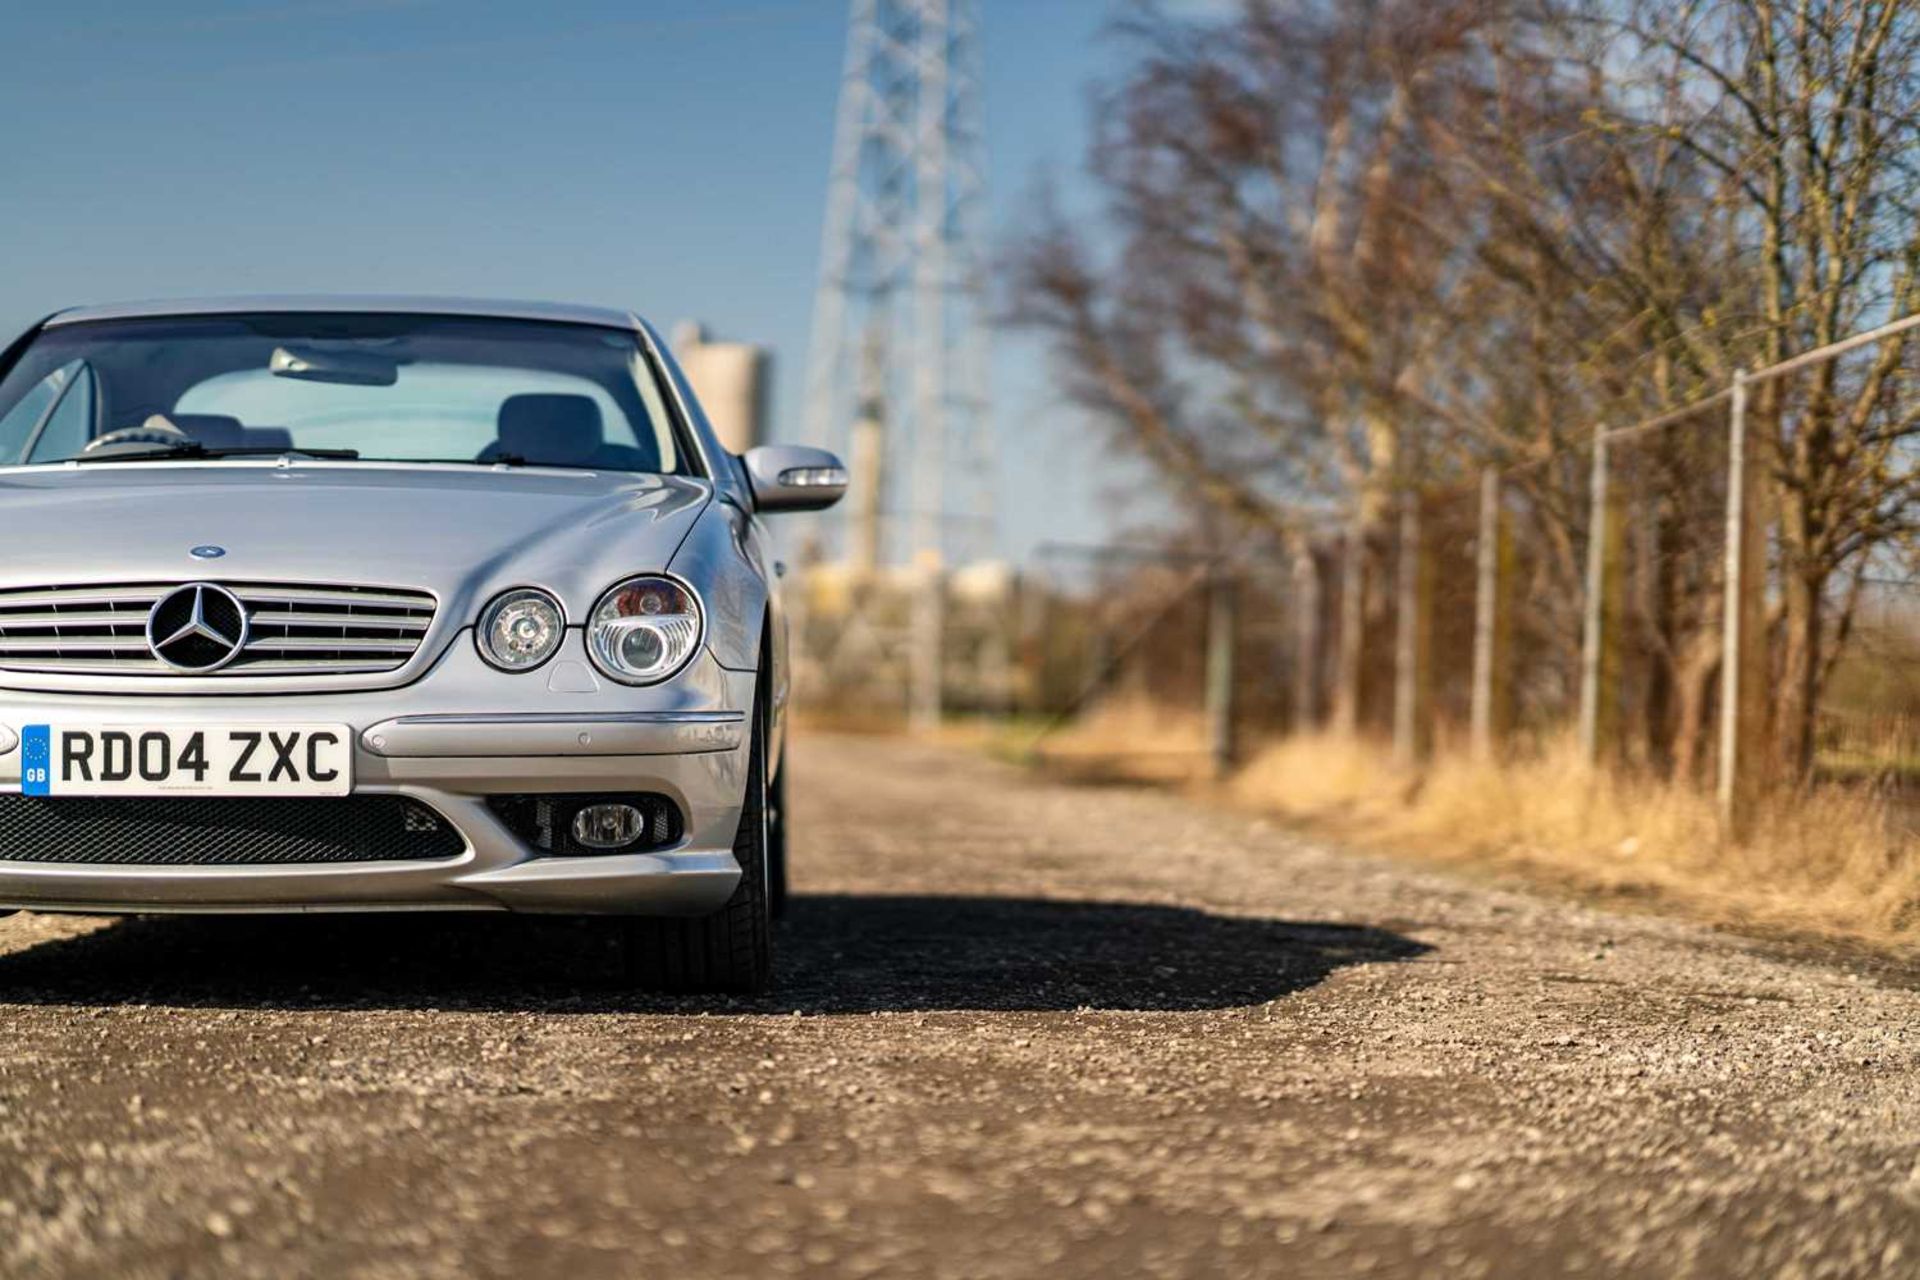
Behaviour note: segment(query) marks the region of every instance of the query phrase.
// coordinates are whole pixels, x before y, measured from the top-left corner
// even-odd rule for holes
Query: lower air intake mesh
[[[452,859],[465,851],[465,839],[436,811],[407,797],[372,795],[294,798],[197,797],[36,797],[0,794],[0,860],[45,863],[137,865],[268,865]]]

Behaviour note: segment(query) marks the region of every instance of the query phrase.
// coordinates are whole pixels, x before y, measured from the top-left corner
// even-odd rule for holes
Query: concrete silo
[[[673,329],[673,349],[724,446],[738,454],[767,441],[769,432],[772,353],[767,348],[753,344],[712,340],[702,324],[683,321]]]

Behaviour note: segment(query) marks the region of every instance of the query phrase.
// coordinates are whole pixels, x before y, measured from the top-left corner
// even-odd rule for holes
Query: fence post
[[[1723,826],[1730,839],[1741,840],[1749,833],[1760,783],[1761,749],[1754,740],[1764,718],[1766,544],[1763,512],[1764,482],[1757,439],[1748,414],[1749,374],[1736,369],[1731,391],[1722,668],[1721,729],[1717,799]]]
[[[1598,764],[1612,749],[1618,721],[1619,592],[1625,581],[1620,569],[1625,529],[1611,483],[1611,448],[1608,428],[1602,423],[1595,429],[1590,487],[1590,521],[1584,605],[1579,736],[1583,759],[1590,765]]]
[[[1296,657],[1293,675],[1292,728],[1296,734],[1313,731],[1319,721],[1319,682],[1322,642],[1322,597],[1320,569],[1310,541],[1304,535],[1297,544],[1292,567]]]
[[[1365,648],[1364,637],[1367,543],[1365,520],[1356,512],[1346,531],[1342,546],[1336,682],[1334,702],[1334,726],[1339,733],[1350,737],[1359,733]]]
[[[1430,649],[1431,560],[1422,526],[1421,497],[1409,491],[1401,499],[1397,574],[1394,709],[1394,756],[1400,767],[1414,767],[1426,759],[1431,745],[1431,672]]]
[[[941,725],[944,708],[944,647],[946,620],[945,579],[944,568],[937,554],[922,551],[915,560],[920,579],[915,583],[910,615],[908,681],[908,698],[911,725],[916,732],[936,731]]]
[[[1017,615],[1018,641],[1017,650],[1022,690],[1025,695],[1020,708],[1031,714],[1038,714],[1046,708],[1046,644],[1050,632],[1046,625],[1046,604],[1047,590],[1041,583],[1038,565],[1033,569],[1022,573],[1019,579],[1020,591]]]
[[[1232,765],[1235,745],[1233,736],[1236,627],[1236,599],[1235,584],[1229,572],[1216,568],[1210,573],[1205,683],[1206,710],[1213,776],[1217,779],[1226,776]]]
[[[1502,509],[1502,479],[1498,470],[1490,467],[1482,471],[1476,554],[1475,626],[1473,636],[1470,743],[1474,757],[1484,762],[1495,758],[1509,725],[1511,679],[1508,644],[1512,561],[1511,539]]]

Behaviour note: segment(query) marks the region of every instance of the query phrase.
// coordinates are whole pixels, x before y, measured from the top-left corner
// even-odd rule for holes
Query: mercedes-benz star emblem
[[[193,583],[174,590],[154,604],[147,621],[146,636],[150,649],[161,662],[176,671],[199,674],[215,671],[236,659],[244,649],[249,634],[249,621],[245,608],[233,593],[214,583]]]
[[[192,547],[188,553],[194,558],[204,560],[210,560],[224,557],[227,553],[225,548],[217,545],[206,544]]]

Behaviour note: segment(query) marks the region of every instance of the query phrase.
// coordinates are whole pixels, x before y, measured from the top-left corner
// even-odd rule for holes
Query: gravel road
[[[1160,794],[1050,783],[971,756],[883,740],[809,738],[796,747],[797,902],[779,934],[781,986],[753,1005],[635,999],[611,986],[617,956],[605,930],[561,921],[487,917],[101,920],[24,915],[0,922],[0,1272],[9,1275],[623,1276],[1440,1275],[1912,1276],[1920,1272],[1920,995],[1900,969],[1790,954],[1669,920],[1628,917],[1321,848],[1266,825]]]

